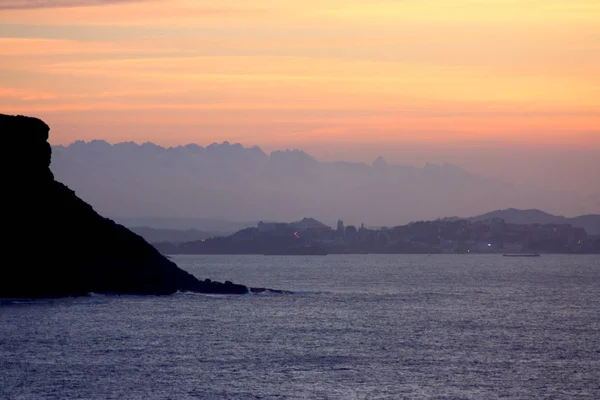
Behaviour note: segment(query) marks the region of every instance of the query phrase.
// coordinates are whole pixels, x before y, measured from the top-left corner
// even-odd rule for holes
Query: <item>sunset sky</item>
[[[600,3],[596,0],[307,0],[219,0],[0,0],[0,113],[40,116],[51,126],[52,144],[68,144],[75,140],[150,141],[164,145],[229,141],[271,149],[301,148],[323,159],[372,161],[379,154],[396,163],[453,162],[475,172],[523,183],[540,183],[562,189],[600,190],[595,178],[600,168]]]

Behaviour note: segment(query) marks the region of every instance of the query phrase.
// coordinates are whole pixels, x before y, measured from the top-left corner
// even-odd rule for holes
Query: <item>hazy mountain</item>
[[[311,229],[318,229],[331,228],[331,227],[313,218],[303,218],[302,220],[293,222],[288,224],[288,226],[292,227],[292,228],[300,230]]]
[[[562,216],[553,215],[537,209],[522,210],[511,208],[510,209],[498,210],[470,218],[472,220],[478,221],[485,220],[492,218],[503,218],[507,223],[526,224],[569,224],[573,226],[584,228],[590,234],[600,234],[600,214],[592,214],[569,218]]]
[[[173,218],[186,219],[213,219],[231,221],[290,221],[309,216],[334,226],[339,217],[349,224],[392,226],[416,220],[427,220],[450,215],[475,215],[491,210],[512,207],[524,209],[541,208],[557,214],[577,215],[598,212],[600,207],[600,195],[587,198],[572,192],[555,192],[511,184],[487,178],[448,164],[440,165],[428,164],[423,167],[389,164],[382,158],[377,158],[373,164],[342,162],[321,162],[302,151],[277,151],[268,155],[257,147],[248,148],[226,142],[205,147],[193,145],[164,148],[151,143],[137,144],[129,142],[112,145],[103,141],[79,142],[66,146],[54,146],[52,166],[56,176],[75,190],[82,198],[93,203],[104,214],[133,218],[160,217],[165,221]],[[197,226],[187,226],[191,228],[206,230]]]
[[[220,234],[215,234],[194,229],[178,230],[180,229],[158,229],[144,226],[142,227],[132,227],[130,230],[141,236],[147,241],[151,243],[167,242],[178,243],[203,240],[215,236],[220,236]]]
[[[153,229],[170,231],[168,230],[178,231],[187,230],[198,231],[212,235],[227,235],[248,227],[255,226],[258,221],[246,222],[232,221],[219,219],[203,218],[169,217],[112,217],[115,221],[132,229],[138,227],[148,227]]]

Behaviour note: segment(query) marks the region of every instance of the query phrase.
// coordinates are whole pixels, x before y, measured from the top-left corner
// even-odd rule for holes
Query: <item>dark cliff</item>
[[[4,238],[1,242],[0,297],[53,297],[85,295],[91,292],[121,294],[171,294],[177,291],[191,291],[205,293],[241,294],[248,292],[248,288],[242,285],[198,280],[190,274],[180,269],[139,236],[95,212],[91,206],[80,199],[66,186],[55,180],[50,168],[51,148],[48,142],[49,127],[39,119],[21,116],[0,115],[0,133],[4,151],[0,160],[0,174],[2,181],[3,224]],[[265,289],[251,289],[258,292]]]

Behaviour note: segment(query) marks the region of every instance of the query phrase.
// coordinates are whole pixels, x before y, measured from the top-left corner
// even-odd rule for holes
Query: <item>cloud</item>
[[[146,1],[148,0],[0,0],[0,10],[23,9],[55,8],[74,7],[95,6],[113,4],[135,2]]]

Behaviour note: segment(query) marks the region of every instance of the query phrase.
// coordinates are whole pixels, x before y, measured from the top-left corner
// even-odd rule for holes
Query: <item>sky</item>
[[[417,164],[451,162],[475,172],[513,182],[583,192],[600,192],[600,67],[600,2],[594,0],[269,0],[19,0],[0,0],[0,113],[38,116],[50,124],[52,144],[67,144],[77,140],[148,141],[167,146],[191,143],[203,145],[227,140],[265,149],[300,148],[324,160],[372,161],[380,154],[393,163]]]

